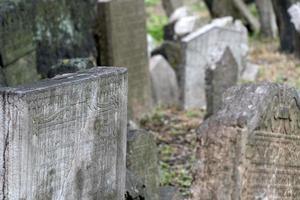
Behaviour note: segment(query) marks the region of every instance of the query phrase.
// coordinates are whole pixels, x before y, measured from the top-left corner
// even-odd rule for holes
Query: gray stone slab
[[[127,195],[132,196],[130,197],[138,196],[142,199],[155,200],[159,200],[159,178],[158,157],[157,159],[158,153],[157,148],[154,136],[148,132],[139,129],[135,130],[129,129],[127,137],[127,153],[126,164],[127,168],[132,174],[134,178],[141,181],[128,185],[127,186]],[[135,188],[139,188],[139,192],[132,193],[133,191],[130,186],[134,186]],[[132,178],[132,176],[128,176],[127,178]],[[140,189],[144,187],[144,191]],[[140,185],[141,182],[144,185]],[[131,179],[131,184],[133,180]]]
[[[215,113],[220,109],[224,92],[229,88],[237,84],[238,78],[238,65],[230,49],[226,48],[221,57],[217,62],[212,63],[207,67],[205,77],[206,82],[206,86],[205,93],[206,91],[207,110],[206,117],[208,117]]]
[[[198,165],[195,168],[195,174],[192,191],[193,191],[193,200],[206,199],[221,199],[225,200],[238,199],[244,199],[248,200],[257,199],[298,199],[300,192],[298,188],[299,172],[300,163],[298,158],[300,146],[299,145],[299,115],[300,117],[299,97],[295,88],[284,85],[268,83],[262,83],[257,85],[253,84],[248,84],[231,88],[225,95],[223,104],[221,110],[206,121],[201,126],[198,130],[197,138],[198,144],[196,156]]]
[[[205,68],[208,64],[216,52],[224,51],[225,48],[229,47],[233,53],[234,57],[238,64],[240,73],[242,70],[243,56],[243,49],[242,44],[245,38],[241,32],[234,29],[213,24],[209,24],[187,36],[182,39],[182,43],[183,55],[182,63],[180,69],[179,81],[180,85],[182,106],[186,109],[199,108],[206,108],[205,91]]]
[[[15,88],[0,88],[0,150],[1,154],[0,163],[1,188],[0,199],[47,199],[51,200],[64,199],[68,200],[79,199],[88,200],[92,199],[115,200],[124,199],[125,190],[127,113],[127,74],[125,68],[94,68],[89,71],[61,77]]]
[[[144,1],[138,0],[115,0],[111,1],[101,0],[98,3],[98,11],[99,15],[97,21],[98,23],[96,33],[98,38],[99,52],[99,58],[98,62],[102,65],[109,66],[123,66],[128,68],[129,80],[129,116],[135,119],[140,117],[152,108],[151,96],[151,88],[149,68],[149,61],[147,53],[146,20]]]
[[[179,89],[176,75],[174,70],[170,65],[165,59],[164,57],[160,55],[156,55],[150,59],[150,69],[152,88],[152,92],[154,101],[156,105],[162,105],[166,106],[177,105],[179,104]]]
[[[30,3],[32,7],[31,9],[35,13],[34,17],[35,24],[34,31],[37,44],[37,63],[39,68],[39,72],[45,77],[46,77],[50,67],[56,64],[61,59],[67,59],[81,57],[91,57],[96,58],[97,54],[96,43],[94,39],[94,32],[95,20],[97,9],[96,11],[97,0],[78,1],[70,0],[62,0],[58,1],[33,1]]]
[[[257,78],[259,73],[259,66],[251,63],[247,63],[246,67],[241,77],[241,80],[245,82],[252,82],[256,81]]]

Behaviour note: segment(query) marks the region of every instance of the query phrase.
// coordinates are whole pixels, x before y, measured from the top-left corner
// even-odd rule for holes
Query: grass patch
[[[148,16],[147,25],[147,32],[154,38],[157,43],[161,43],[163,40],[164,31],[163,30],[164,26],[167,24],[168,20],[166,16],[154,15],[155,14]]]

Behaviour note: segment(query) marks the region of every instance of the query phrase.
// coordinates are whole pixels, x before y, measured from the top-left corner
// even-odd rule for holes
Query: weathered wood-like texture
[[[99,54],[98,63],[107,66],[123,66],[128,68],[129,82],[129,116],[133,118],[138,118],[152,107],[151,96],[151,89],[149,67],[147,51],[146,26],[145,21],[146,17],[145,12],[144,1],[138,0],[100,0],[98,3],[98,14],[97,21],[98,23],[96,33],[98,40],[98,50]]]
[[[182,105],[185,109],[196,108],[206,108],[205,85],[205,67],[210,63],[210,59],[215,56],[218,52],[223,52],[228,46],[232,51],[234,56],[239,66],[239,71],[242,71],[242,63],[243,51],[241,46],[244,42],[244,38],[242,33],[229,28],[217,27],[208,27],[203,28],[196,32],[195,32],[184,38],[182,43],[183,47],[183,60],[182,65],[180,69],[180,77],[179,82],[181,93],[181,101]]]
[[[125,171],[127,116],[127,74],[125,68],[94,68],[87,72],[75,74],[58,79],[43,81],[36,84],[17,88],[1,89],[0,106],[0,150],[1,154],[0,161],[0,198],[13,200],[17,199],[32,200],[40,200],[44,199],[55,200],[61,199],[68,200],[80,199],[87,200],[97,199],[110,200],[120,200],[124,198],[125,186]]]
[[[250,200],[257,199],[298,199],[300,195],[299,186],[299,150],[300,116],[299,97],[296,90],[287,86],[268,83],[257,85],[252,84],[231,88],[226,94],[224,98],[224,103],[221,110],[202,124],[198,131],[198,138],[197,159],[199,160],[193,185],[194,200],[205,199],[221,199],[225,200],[240,199]]]

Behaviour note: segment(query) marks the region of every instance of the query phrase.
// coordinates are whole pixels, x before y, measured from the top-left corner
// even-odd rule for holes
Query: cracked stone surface
[[[39,200],[43,199],[54,200],[62,199],[66,200],[81,199],[86,200],[90,199],[119,200],[124,198],[125,191],[127,112],[127,70],[123,68],[93,68],[89,71],[57,77],[53,79],[42,81],[35,84],[22,86],[14,88],[0,88],[0,150],[1,154],[0,161],[0,199],[28,199]]]
[[[230,88],[224,96],[224,101],[221,109],[202,124],[197,132],[197,141],[198,145],[197,152],[197,163],[195,167],[195,173],[192,191],[194,200],[223,199],[221,200],[242,199],[248,200],[257,199],[297,199],[300,195],[298,187],[299,181],[299,168],[300,164],[298,155],[300,151],[299,143],[300,123],[300,105],[299,97],[295,89],[284,85],[268,83],[263,83],[259,84],[249,84]]]

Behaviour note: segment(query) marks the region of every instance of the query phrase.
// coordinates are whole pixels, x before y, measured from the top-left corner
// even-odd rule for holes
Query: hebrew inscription
[[[94,69],[87,73],[82,73],[61,79],[53,80],[25,88],[15,89],[17,99],[12,104],[17,104],[18,109],[12,122],[18,125],[15,130],[8,129],[2,133],[8,135],[8,149],[5,153],[6,159],[2,164],[6,169],[5,174],[9,179],[4,186],[4,195],[12,199],[93,199],[116,200],[123,199],[125,187],[126,121],[126,98],[127,94],[125,69],[108,68]],[[5,95],[11,95],[4,92]]]

